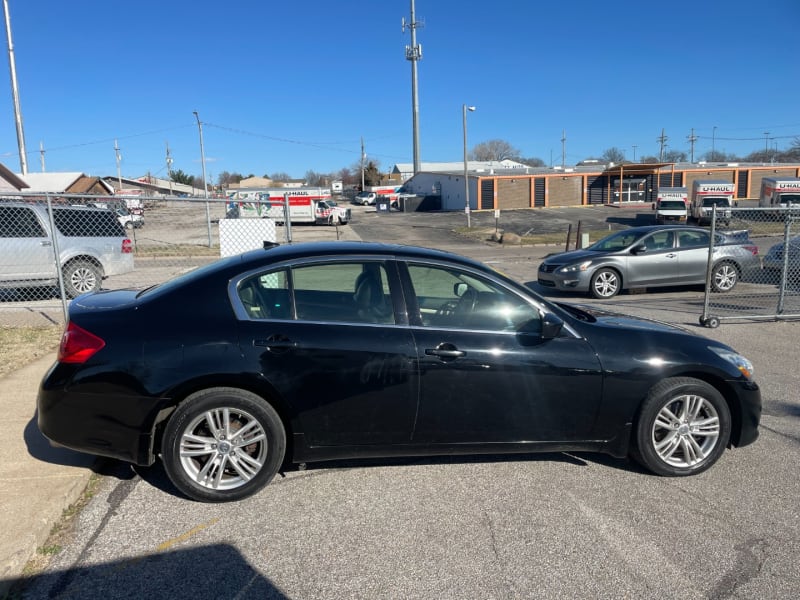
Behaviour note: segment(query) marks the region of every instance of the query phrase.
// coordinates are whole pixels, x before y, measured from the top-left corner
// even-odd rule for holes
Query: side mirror
[[[564,323],[562,319],[551,313],[545,313],[541,321],[541,333],[542,339],[552,339],[558,337],[563,327]]]
[[[652,206],[652,210],[656,210],[656,204],[654,203],[652,203],[651,208]]]
[[[646,248],[644,244],[639,243],[633,246],[630,251],[632,254],[637,255],[646,252]]]
[[[454,295],[458,297],[462,297],[467,291],[469,287],[467,283],[462,282],[458,282],[453,285],[453,291]]]

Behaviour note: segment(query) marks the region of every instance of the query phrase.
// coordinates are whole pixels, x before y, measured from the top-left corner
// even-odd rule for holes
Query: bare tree
[[[509,142],[499,139],[494,139],[475,145],[469,155],[470,160],[483,161],[499,161],[508,159],[517,160],[520,155],[520,151],[514,147]]]
[[[608,163],[623,163],[625,160],[625,156],[623,151],[617,147],[610,147],[603,152],[601,156],[602,160]]]
[[[291,180],[291,176],[284,172],[280,172],[270,175],[265,175],[265,178],[271,179],[276,182],[280,182],[284,183]]]
[[[533,157],[529,158],[522,158],[516,159],[520,162],[528,166],[533,167],[545,167],[546,165],[545,161],[537,157]]]
[[[687,161],[687,156],[686,152],[675,150],[671,150],[664,153],[664,162],[670,162],[674,163]]]

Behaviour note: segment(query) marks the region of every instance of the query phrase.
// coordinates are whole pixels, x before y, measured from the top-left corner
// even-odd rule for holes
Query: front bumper
[[[562,291],[568,291],[587,292],[590,288],[591,274],[587,271],[579,271],[567,273],[561,273],[557,271],[562,265],[558,266],[552,271],[542,270],[545,265],[541,265],[537,275],[537,280],[538,284],[544,287],[556,289]]]
[[[731,443],[737,447],[742,447],[755,442],[759,435],[758,427],[760,422],[762,407],[760,388],[755,382],[749,381],[736,380],[728,382],[735,394],[739,409],[739,430],[732,432]]]

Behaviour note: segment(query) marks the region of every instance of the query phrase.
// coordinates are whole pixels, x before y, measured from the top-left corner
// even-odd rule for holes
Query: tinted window
[[[45,237],[46,234],[36,216],[31,208],[7,206],[0,206],[0,237],[7,238],[16,238]]]
[[[662,250],[672,248],[673,244],[674,235],[673,231],[660,231],[645,238],[644,243],[647,250]]]
[[[125,237],[124,229],[117,219],[114,213],[108,210],[76,210],[53,208],[53,215],[54,223],[61,234],[67,237]]]
[[[523,298],[490,281],[472,274],[442,267],[412,264],[408,267],[423,326],[500,331],[516,331],[525,323],[527,331],[532,331],[531,321],[539,321],[539,312]]]
[[[604,238],[587,248],[587,250],[598,251],[612,251],[624,249],[638,240],[643,234],[639,232],[621,231]]]
[[[238,295],[249,316],[256,319],[297,319],[310,321],[391,324],[395,323],[385,265],[380,262],[350,261],[294,267],[290,270],[282,269],[259,274],[242,281],[238,288]]]

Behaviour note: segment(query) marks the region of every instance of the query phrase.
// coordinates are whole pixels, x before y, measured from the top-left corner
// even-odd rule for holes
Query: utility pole
[[[662,128],[661,136],[657,140],[660,144],[659,162],[663,162],[664,152],[665,148],[667,145],[666,143],[669,138],[665,134],[665,130],[666,129]]]
[[[361,140],[361,191],[364,191],[365,181],[365,161],[366,157],[363,137],[362,135]]]
[[[768,153],[769,149],[768,150],[769,140],[769,136],[770,132],[764,132],[765,138],[765,158]]]
[[[411,0],[410,5],[410,19],[408,23],[403,17],[402,24],[402,30],[404,34],[407,27],[410,31],[411,39],[411,44],[405,47],[405,51],[406,59],[411,62],[412,118],[413,146],[413,170],[415,175],[420,169],[419,125],[419,107],[417,85],[417,63],[422,57],[422,46],[417,44],[416,37],[416,29],[424,25],[417,22],[415,12],[415,1]]]
[[[27,164],[23,125],[17,81],[14,50],[13,44],[9,9],[7,0],[3,0],[9,57],[9,62],[12,93],[12,97],[14,108],[17,138],[21,173],[23,176],[27,175]]]
[[[695,141],[698,139],[696,135],[695,137],[694,131],[694,127],[693,129],[692,127],[690,136],[687,136],[688,141],[689,139],[690,145],[690,150],[691,148],[690,154],[691,158],[690,159],[691,163],[694,163],[694,149]]]
[[[45,172],[46,171],[45,166],[45,151],[43,146],[43,142],[40,141],[40,156],[41,168],[41,172]]]
[[[169,195],[172,196],[173,194],[171,174],[171,167],[173,163],[173,160],[171,156],[169,146],[167,141],[166,143],[166,159],[167,173],[169,184]]]
[[[561,140],[562,146],[562,162],[561,160],[562,171],[565,167],[565,155],[566,157],[565,148],[565,143],[567,138],[566,137],[565,130],[562,130],[562,136]]]
[[[208,199],[208,192],[206,176],[206,172],[204,148],[202,125],[198,112],[196,110],[192,112],[196,118],[199,134],[202,172],[204,199],[205,197],[205,204],[207,224],[207,236],[208,248],[212,247],[210,209]]]
[[[116,138],[114,142],[114,147],[116,159],[116,163],[118,178],[118,193],[122,193],[121,170],[121,165],[120,167],[121,159],[120,148],[118,147],[118,143]]]
[[[637,145],[632,145],[633,153],[633,161],[635,164],[636,160],[636,151],[638,147]]]

